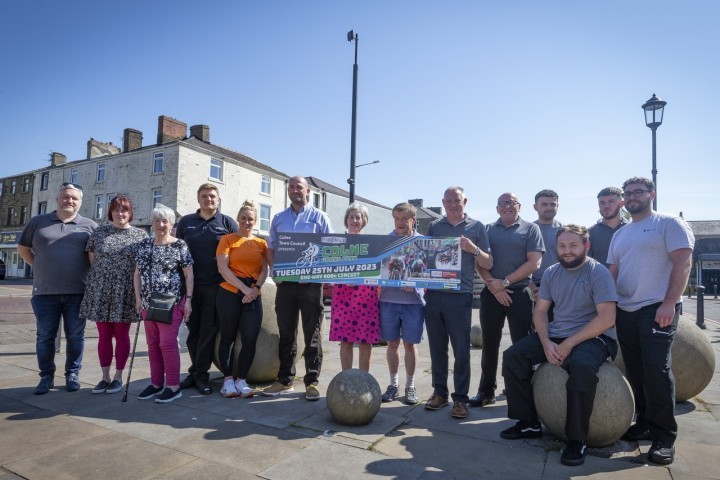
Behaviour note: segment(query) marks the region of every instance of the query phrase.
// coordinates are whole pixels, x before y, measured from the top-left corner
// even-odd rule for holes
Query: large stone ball
[[[339,373],[333,378],[328,386],[326,396],[326,403],[329,411],[334,420],[345,425],[356,426],[365,425],[371,422],[380,409],[382,394],[379,384],[372,375],[365,371],[353,368],[344,370]]]
[[[703,331],[687,318],[680,316],[671,352],[672,358],[672,371],[675,378],[675,390],[676,402],[683,402],[696,396],[706,388],[712,379],[715,369],[715,355],[711,343]],[[625,366],[620,350],[614,363],[625,373]]]
[[[471,326],[470,337],[470,343],[472,347],[477,348],[483,348],[483,339],[481,326],[479,324],[475,324]]]
[[[633,395],[629,384],[618,368],[606,361],[600,368],[598,373],[599,381],[596,392],[589,428],[587,443],[589,447],[604,447],[617,441],[631,425],[635,411]],[[534,400],[539,419],[552,434],[559,438],[565,438],[565,428],[567,408],[566,383],[569,375],[562,367],[545,362],[535,372],[532,380]]]
[[[260,333],[256,345],[256,354],[247,379],[248,383],[264,383],[271,382],[277,379],[280,364],[279,359],[279,333],[275,308],[275,300],[277,288],[275,283],[268,279],[262,289],[261,297],[263,308],[263,317]],[[302,330],[302,322],[299,322],[297,340],[297,356],[296,361],[301,358],[305,345]],[[242,343],[239,332],[235,340],[235,357],[233,361],[233,373],[236,374],[237,359]],[[215,365],[219,370],[218,351],[220,336],[218,332],[216,339],[213,360]]]

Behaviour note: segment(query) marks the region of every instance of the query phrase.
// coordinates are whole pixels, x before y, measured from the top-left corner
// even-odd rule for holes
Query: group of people
[[[615,356],[620,344],[638,415],[624,438],[653,440],[648,460],[664,465],[673,462],[677,427],[674,417],[674,387],[670,352],[679,316],[681,296],[689,276],[694,238],[684,219],[655,212],[651,207],[656,192],[651,180],[633,176],[620,188],[606,187],[597,195],[601,219],[590,228],[557,222],[558,193],[542,189],[535,197],[536,222],[520,218],[521,200],[513,193],[502,193],[497,202],[498,221],[486,226],[465,214],[467,199],[461,187],[448,187],[442,199],[445,215],[430,224],[427,236],[460,238],[461,283],[458,291],[336,284],[331,306],[330,340],[339,342],[342,369],[352,368],[354,345],[358,344],[360,369],[369,370],[372,346],[384,338],[390,382],[381,399],[387,403],[399,397],[400,340],[404,345],[405,403],[418,404],[414,381],[417,351],[425,326],[431,358],[433,391],[424,408],[436,411],[452,402],[451,416],[465,419],[469,406],[494,405],[500,342],[506,318],[513,345],[502,354],[508,417],[518,422],[500,433],[506,440],[539,437],[543,434],[533,401],[531,380],[534,365],[547,361],[568,371],[566,440],[561,462],[574,466],[584,463],[589,424],[601,363]],[[161,204],[152,211],[153,239],[132,225],[132,202],[123,195],[112,200],[107,217],[111,223],[101,227],[77,214],[82,201],[82,188],[67,182],[60,187],[57,211],[32,218],[20,238],[18,252],[34,268],[33,307],[38,323],[37,353],[41,379],[34,393],[44,394],[54,385],[54,341],[62,315],[67,339],[66,389],[78,391],[86,318],[97,322],[99,337],[98,351],[103,377],[92,393],[115,393],[122,390],[122,373],[128,358],[130,324],[146,317],[153,291],[177,296],[171,324],[144,321],[151,368],[151,383],[138,397],[162,403],[180,398],[182,388],[196,388],[201,395],[213,393],[208,375],[219,330],[218,360],[224,379],[221,393],[226,397],[250,397],[255,391],[246,383],[263,317],[261,290],[273,266],[275,244],[281,232],[333,233],[327,214],[311,205],[308,180],[297,175],[288,181],[289,207],[273,217],[267,242],[252,234],[258,214],[253,202],[245,201],[235,221],[219,212],[220,195],[216,186],[204,183],[198,190],[199,211],[181,218],[173,237],[174,212]],[[261,391],[265,397],[294,391],[298,321],[303,323],[306,400],[313,401],[320,397],[318,386],[323,356],[321,331],[324,312],[321,283],[277,282],[275,309],[279,333],[279,369],[276,382]],[[470,397],[470,335],[474,276],[477,271],[486,284],[481,294],[480,320],[483,336],[480,383],[476,395]],[[416,236],[416,208],[402,202],[392,209],[395,236]],[[349,205],[344,220],[348,235],[359,234],[368,223],[368,210],[360,204]],[[190,364],[187,377],[181,382],[177,335],[181,322],[187,322]],[[449,359],[448,342],[454,351],[453,392],[448,385]],[[117,363],[113,377],[109,376],[113,354]],[[633,219],[629,223],[621,213],[623,205]]]

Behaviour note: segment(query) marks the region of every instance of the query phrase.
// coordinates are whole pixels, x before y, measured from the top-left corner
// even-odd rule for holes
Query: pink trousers
[[[111,367],[114,352],[117,370],[124,370],[130,353],[130,340],[129,333],[132,323],[110,322],[97,322],[96,324],[99,336],[98,341],[98,356],[101,367]],[[115,351],[113,352],[113,337],[115,340]]]
[[[178,387],[180,383],[180,356],[177,336],[183,317],[185,297],[173,309],[173,320],[171,324],[166,324],[150,321],[144,321],[151,375],[151,383],[156,386]],[[147,313],[144,309],[141,314],[144,320]]]

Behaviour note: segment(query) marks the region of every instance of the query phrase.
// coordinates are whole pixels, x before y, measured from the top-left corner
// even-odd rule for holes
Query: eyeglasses
[[[651,191],[652,190],[639,189],[635,189],[637,190],[623,192],[622,194],[623,198],[630,198],[628,197],[640,198],[645,193],[650,193]]]
[[[516,201],[501,201],[496,205],[499,207],[512,207],[516,205],[519,205],[520,203]]]
[[[69,189],[73,189],[81,191],[84,189],[79,185],[73,183],[67,182],[61,183],[60,190]]]

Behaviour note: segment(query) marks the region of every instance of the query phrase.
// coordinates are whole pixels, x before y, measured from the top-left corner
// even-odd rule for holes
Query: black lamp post
[[[656,196],[653,202],[653,209],[657,212],[657,179],[656,156],[656,129],[662,124],[663,118],[664,108],[667,102],[660,99],[654,94],[647,102],[642,105],[644,111],[646,126],[652,130],[652,181],[655,186]]]
[[[352,104],[351,147],[350,172],[350,178],[347,180],[349,185],[349,201],[351,205],[354,202],[355,194],[355,175],[356,165],[355,161],[356,145],[356,116],[357,90],[358,68],[357,60],[358,52],[358,43],[359,39],[358,35],[352,30],[347,33],[347,40],[350,42],[355,42],[355,61],[353,67],[353,81]]]

